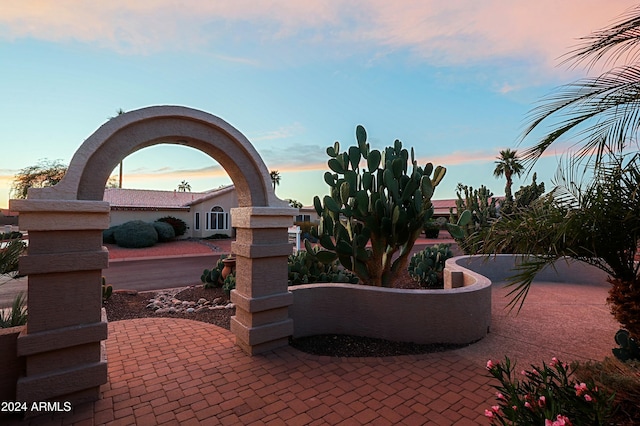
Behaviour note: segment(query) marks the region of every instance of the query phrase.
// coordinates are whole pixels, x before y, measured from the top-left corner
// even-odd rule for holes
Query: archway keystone
[[[20,228],[29,231],[29,252],[20,260],[20,272],[28,275],[29,319],[26,330],[18,339],[18,355],[26,357],[26,373],[17,383],[17,399],[23,401],[62,400],[78,403],[99,398],[99,385],[107,382],[107,361],[104,357],[103,341],[107,339],[107,323],[101,312],[101,270],[108,267],[108,252],[102,245],[102,231],[109,226],[109,204],[103,201],[104,188],[111,172],[123,158],[140,149],[157,144],[178,144],[198,149],[215,159],[230,176],[238,193],[239,207],[231,210],[232,224],[238,230],[232,249],[237,258],[236,288],[230,297],[236,305],[236,315],[232,318],[231,329],[239,346],[250,355],[287,345],[287,337],[293,333],[293,324],[288,315],[288,306],[294,301],[287,289],[287,256],[292,252],[286,233],[296,211],[275,196],[266,166],[251,143],[237,130],[220,118],[204,112],[180,106],[156,106],[129,112],[107,122],[85,141],[76,152],[62,181],[54,187],[30,189],[26,200],[10,200],[10,209],[19,212]]]

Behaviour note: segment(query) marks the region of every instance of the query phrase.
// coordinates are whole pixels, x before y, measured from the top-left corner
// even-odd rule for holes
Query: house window
[[[224,212],[223,208],[219,206],[214,206],[206,215],[206,230],[229,230],[229,212]]]
[[[310,215],[297,215],[295,219],[296,222],[310,222]]]
[[[200,230],[200,213],[198,212],[195,213],[194,226],[195,230]]]

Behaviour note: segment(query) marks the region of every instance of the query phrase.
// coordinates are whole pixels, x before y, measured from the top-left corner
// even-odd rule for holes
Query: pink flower
[[[551,423],[548,423],[552,426],[570,426],[572,425],[569,419],[569,418],[566,417],[562,415],[558,414],[556,420]],[[546,422],[552,422],[549,420],[545,420],[545,425],[547,424]]]
[[[491,407],[493,411],[493,412],[498,413],[500,410],[500,406],[496,405],[495,405]]]
[[[545,426],[553,426],[553,422],[551,420],[547,419],[545,419]]]
[[[505,399],[504,395],[499,392],[496,392],[496,398],[499,400],[503,400]]]
[[[540,396],[539,399],[538,403],[540,407],[544,407],[546,403],[546,399],[545,396]]]
[[[486,409],[485,410],[485,416],[491,419],[494,417],[494,412],[490,410]]]
[[[574,387],[576,390],[576,395],[579,396],[581,395],[588,390],[587,386],[585,383],[582,383],[574,385]]]
[[[515,405],[513,405],[512,408],[514,411],[517,411],[517,406]]]
[[[486,365],[486,369],[489,370],[491,370],[495,366],[493,362],[491,361],[493,360],[488,360]]]
[[[522,370],[521,373],[521,375],[526,376],[527,374],[528,373],[524,370]]]
[[[592,402],[592,398],[589,394],[585,394],[584,397],[584,399],[588,402]]]
[[[551,367],[555,367],[559,362],[557,358],[555,357],[553,357],[550,364]]]
[[[524,406],[527,408],[531,409],[532,408],[530,403],[529,402],[525,402]]]

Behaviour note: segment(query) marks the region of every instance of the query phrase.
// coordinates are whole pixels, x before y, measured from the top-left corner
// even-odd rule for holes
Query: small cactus
[[[112,295],[113,291],[113,289],[112,285],[107,285],[106,282],[106,278],[103,276],[101,279],[102,294],[102,298],[103,302],[107,301]]]
[[[227,258],[227,255],[223,254],[220,258],[216,264],[211,270],[207,269],[204,270],[200,278],[203,283],[205,288],[218,288],[223,287],[224,283],[222,279],[222,271],[224,267],[223,260]]]
[[[358,277],[348,271],[341,269],[337,260],[326,257],[320,249],[312,246],[306,239],[305,244],[306,251],[299,251],[298,253],[290,255],[288,261],[288,285],[295,285],[315,283],[358,283]]]
[[[437,244],[433,246],[428,247],[412,256],[408,268],[409,275],[422,286],[428,288],[443,288],[443,278],[442,276],[445,265],[445,261],[453,256],[452,252],[449,244]]]

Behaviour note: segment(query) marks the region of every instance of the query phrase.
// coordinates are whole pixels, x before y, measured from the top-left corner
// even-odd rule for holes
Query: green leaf
[[[336,156],[337,154],[333,147],[327,147],[326,152],[328,156],[332,157],[332,158]]]
[[[434,175],[432,181],[433,186],[435,187],[441,182],[444,177],[446,173],[446,169],[445,168],[441,166],[437,166],[435,170]]]
[[[342,204],[346,205],[347,204],[349,200],[350,186],[348,182],[343,182],[340,187],[340,196]]]
[[[326,248],[324,249],[335,251],[335,246],[330,236],[325,234],[320,236],[319,241],[322,247]]]
[[[365,129],[362,125],[358,125],[356,128],[356,136],[357,142],[359,146],[364,147],[366,143],[367,137],[366,131]]]
[[[367,165],[370,172],[373,172],[378,169],[379,166],[381,161],[381,155],[380,151],[376,150],[371,150],[367,158]]]
[[[332,158],[328,160],[328,165],[331,170],[339,174],[344,174],[345,169],[344,168],[340,163],[337,158]]]
[[[332,187],[336,185],[336,175],[333,174],[327,171],[327,172],[324,173],[324,180],[328,185]]]
[[[425,199],[430,200],[433,195],[434,191],[434,189],[431,180],[428,176],[424,175],[421,179],[420,183],[421,191],[423,196],[423,200]]]
[[[458,220],[457,225],[461,226],[465,226],[470,223],[472,219],[472,215],[471,211],[467,210],[465,210],[460,216]]]
[[[318,260],[322,263],[324,264],[328,264],[336,260],[337,256],[336,253],[329,251],[323,250],[319,250],[315,255]]]
[[[320,199],[318,196],[314,196],[313,201],[314,207],[318,216],[321,216],[324,210],[321,204]]]
[[[392,165],[392,170],[394,178],[398,179],[402,176],[403,172],[403,165],[406,164],[401,158],[397,158],[393,160]]]
[[[334,199],[329,196],[324,196],[324,199],[323,199],[325,207],[331,211],[336,213],[340,211],[340,207]]]
[[[314,253],[313,248],[313,247],[309,241],[305,237],[304,243],[305,249],[307,252],[307,253],[312,255]]]
[[[360,160],[361,153],[361,149],[355,146],[351,146],[349,149],[349,161],[351,164],[351,168],[354,170],[358,169]]]
[[[363,189],[370,191],[372,190],[373,179],[373,175],[370,172],[366,171],[362,173],[362,185]]]

